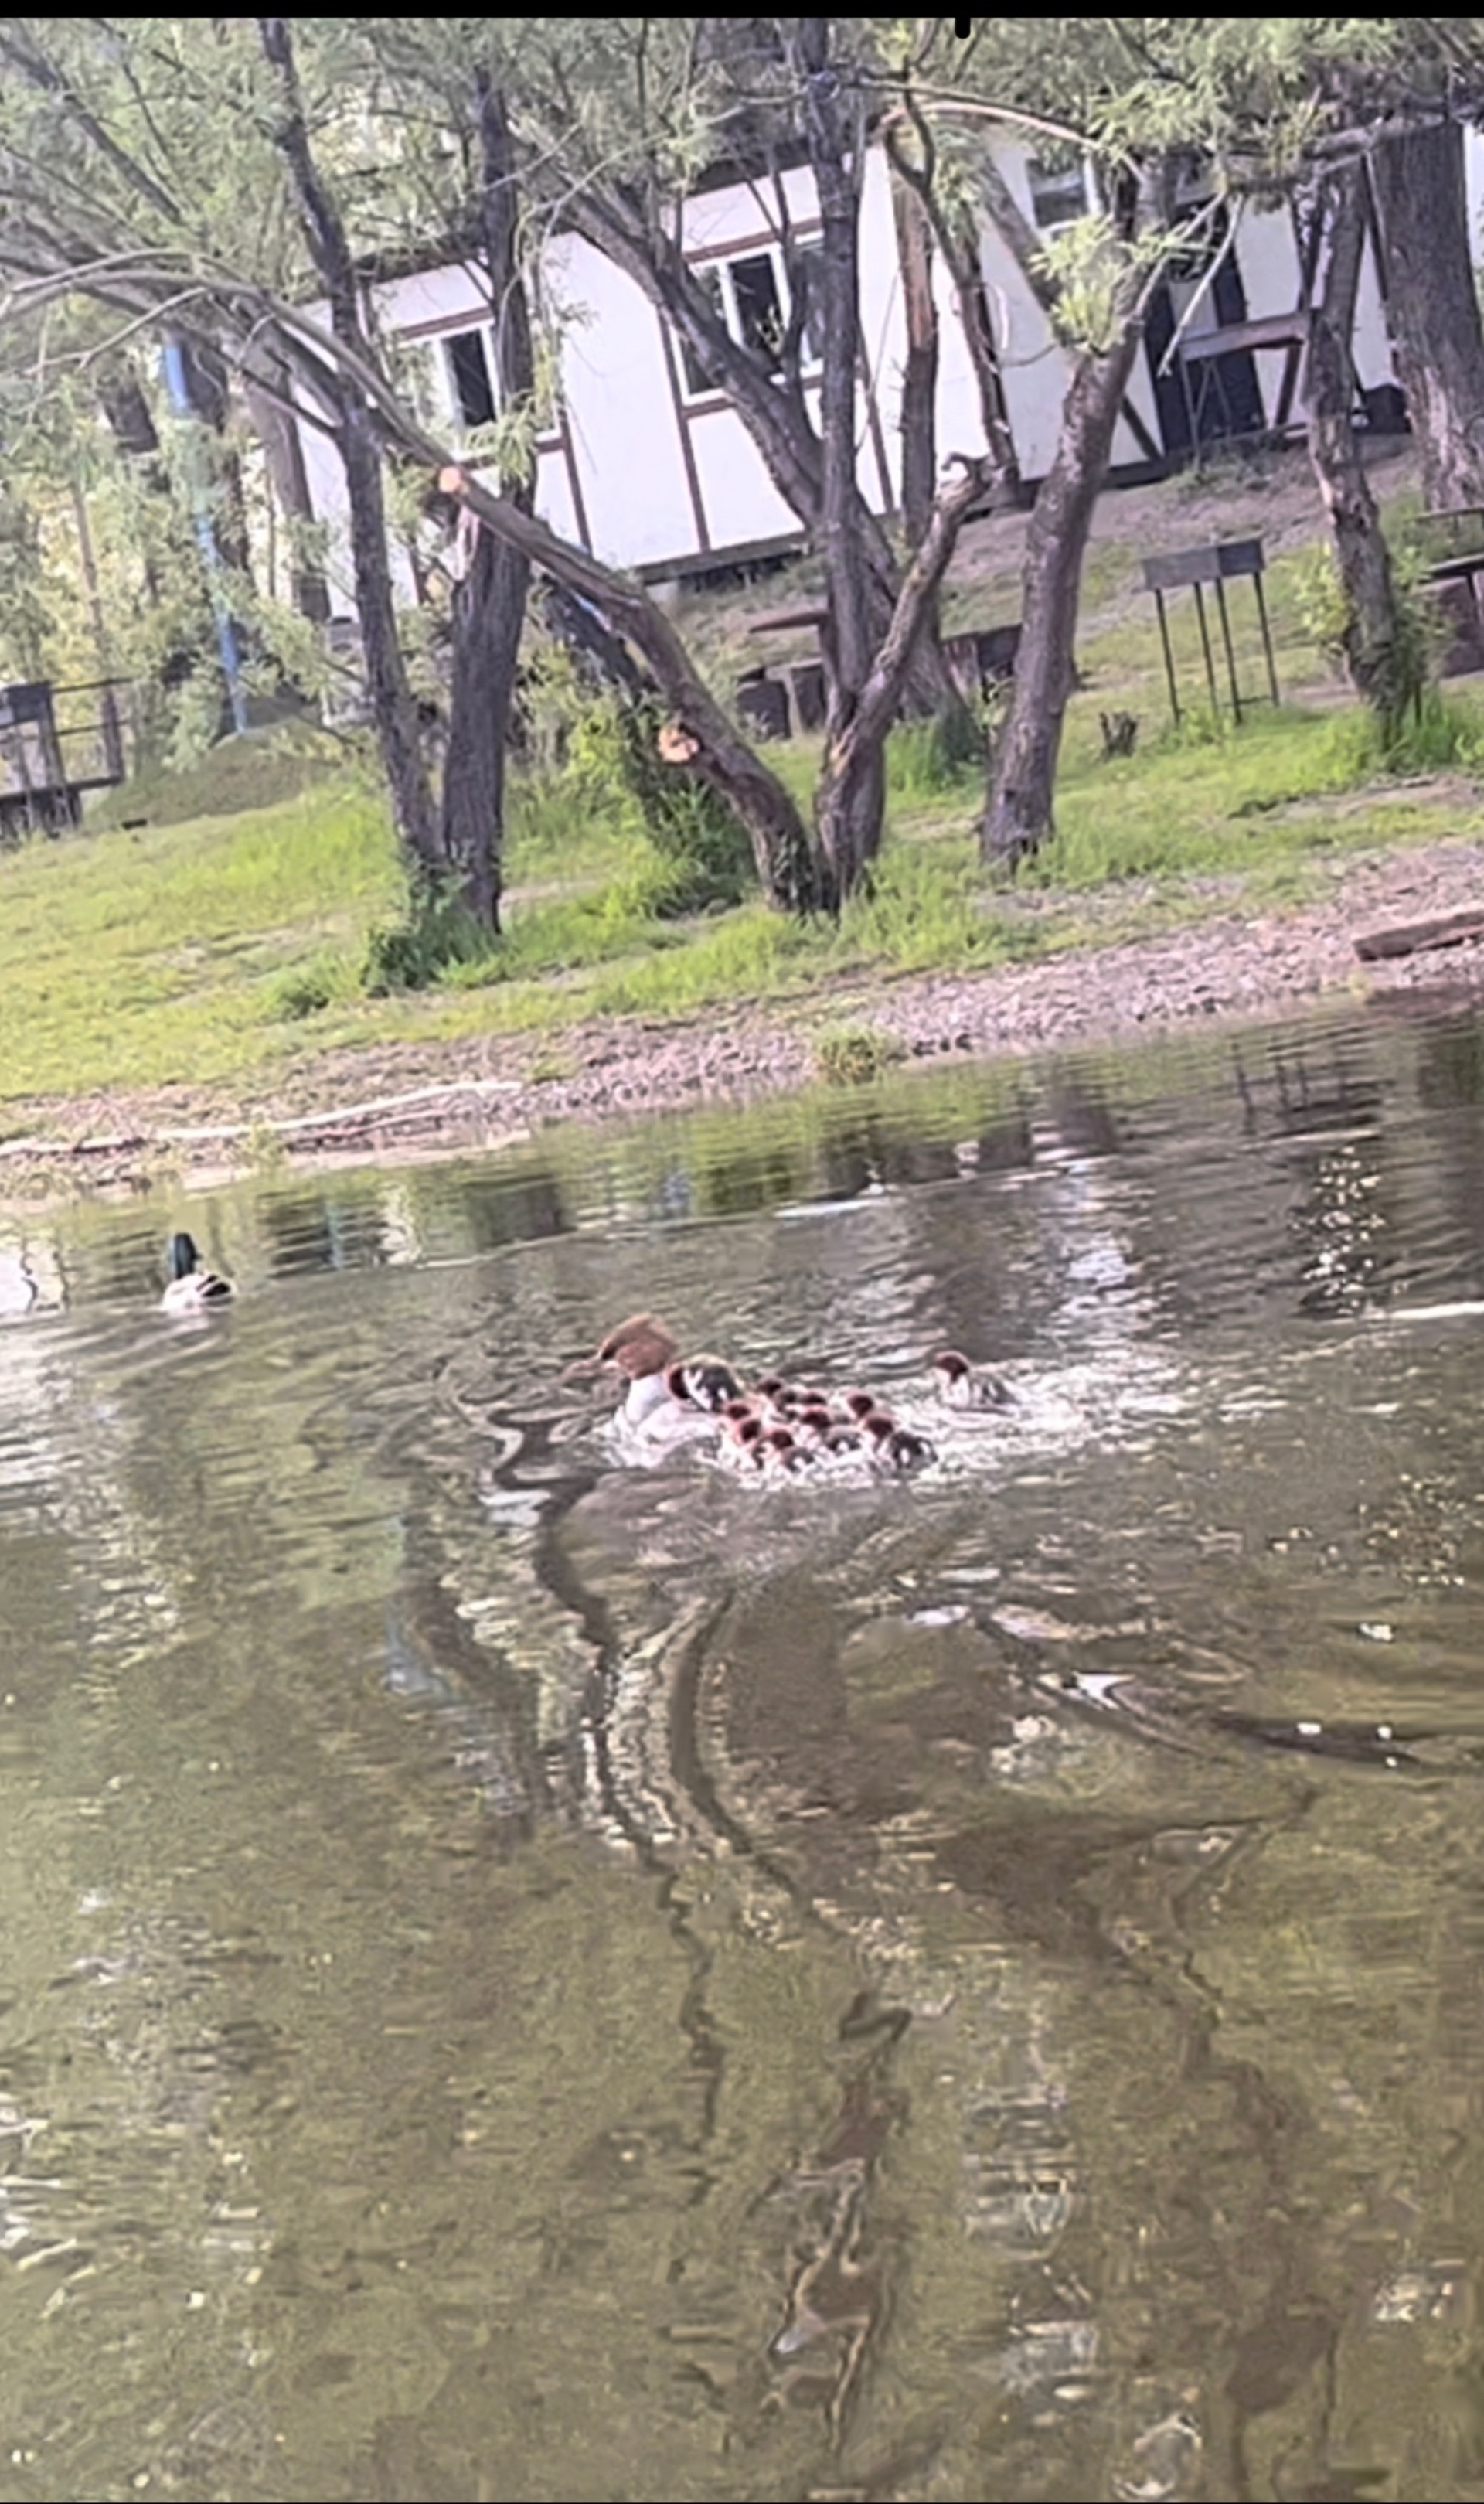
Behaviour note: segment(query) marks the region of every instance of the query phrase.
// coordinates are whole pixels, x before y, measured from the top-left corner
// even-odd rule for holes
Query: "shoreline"
[[[351,1048],[306,1058],[253,1103],[226,1091],[178,1088],[11,1102],[0,1151],[0,1203],[50,1195],[145,1189],[175,1174],[206,1189],[281,1161],[292,1170],[491,1151],[521,1144],[557,1123],[601,1122],[750,1101],[820,1083],[815,1044],[832,1027],[876,1033],[894,1062],[998,1060],[1220,1024],[1269,1021],[1337,994],[1360,1000],[1399,992],[1431,994],[1464,1008],[1484,996],[1484,943],[1475,940],[1363,964],[1354,943],[1367,931],[1484,906],[1484,841],[1465,837],[1311,861],[1329,893],[1292,908],[1244,906],[1241,876],[1202,883],[1211,909],[1152,936],[1118,936],[1016,964],[952,973],[847,977],[810,996],[673,1020],[613,1018],[551,1034],[497,1034],[442,1044]],[[1090,918],[1128,909],[1127,890],[1087,899]]]

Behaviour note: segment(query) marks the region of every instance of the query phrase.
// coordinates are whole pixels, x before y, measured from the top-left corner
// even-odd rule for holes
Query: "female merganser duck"
[[[617,1415],[630,1428],[638,1428],[659,1411],[677,1405],[667,1378],[679,1358],[678,1345],[665,1327],[648,1314],[638,1314],[621,1323],[601,1344],[596,1354],[599,1364],[611,1365],[626,1378],[628,1388]]]
[[[159,1306],[166,1314],[181,1315],[201,1312],[231,1298],[234,1292],[230,1283],[202,1265],[195,1243],[190,1234],[178,1231],[169,1237],[166,1252],[166,1264],[169,1279]]]
[[[716,1413],[739,1389],[734,1374],[718,1360],[705,1356],[681,1361],[676,1341],[666,1327],[648,1314],[633,1315],[605,1339],[597,1352],[598,1362],[614,1366],[627,1379],[628,1387],[618,1414],[619,1422],[650,1443],[691,1439],[714,1429]]]
[[[944,1350],[930,1360],[938,1394],[948,1406],[962,1409],[1001,1409],[1016,1405],[1009,1387],[1001,1378],[977,1371],[964,1356],[955,1350]]]

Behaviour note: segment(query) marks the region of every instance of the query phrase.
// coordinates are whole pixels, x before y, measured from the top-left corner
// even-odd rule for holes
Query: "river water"
[[[538,1142],[501,1158],[253,1184],[0,1221],[0,2494],[7,2498],[1442,2498],[1484,2497],[1484,1029],[1466,1012],[1412,1002],[1217,1039],[901,1081],[880,1092]],[[923,1356],[948,1341],[1008,1374],[1014,1412],[933,1422],[938,1462],[906,1483],[759,1488],[686,1454],[641,1469],[615,1452],[569,1362],[636,1305],[742,1363],[878,1385],[908,1417],[931,1417]],[[163,1234],[184,1221],[242,1294],[204,1325],[155,1313]]]

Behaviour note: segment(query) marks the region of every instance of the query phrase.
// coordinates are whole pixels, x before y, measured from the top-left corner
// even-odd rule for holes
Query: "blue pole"
[[[205,565],[216,628],[219,652],[235,732],[244,733],[249,727],[239,656],[233,623],[222,592],[220,557],[210,513],[196,475],[192,472],[190,488],[195,532]],[[162,365],[167,394],[174,413],[184,421],[195,420],[190,397],[182,349],[177,338],[168,335],[162,345]]]

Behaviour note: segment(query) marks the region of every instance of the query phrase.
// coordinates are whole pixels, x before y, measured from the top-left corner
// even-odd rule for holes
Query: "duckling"
[[[763,1433],[759,1439],[759,1447],[763,1469],[770,1475],[779,1478],[793,1477],[808,1469],[811,1457],[797,1442],[788,1428],[773,1428]]]
[[[949,1406],[962,1409],[1003,1409],[1015,1405],[1013,1392],[1002,1379],[976,1370],[962,1354],[954,1350],[945,1350],[932,1357],[931,1367],[939,1396]]]
[[[862,1419],[862,1430],[870,1452],[880,1466],[895,1473],[902,1473],[931,1462],[936,1456],[934,1448],[925,1438],[897,1424],[888,1412],[878,1410]]]
[[[722,1415],[721,1455],[735,1466],[756,1472],[763,1464],[762,1441],[764,1430],[761,1418],[742,1402],[731,1403]]]
[[[178,1232],[169,1236],[166,1252],[166,1266],[169,1276],[159,1309],[174,1316],[200,1312],[232,1297],[234,1289],[226,1279],[205,1268],[190,1233]]]
[[[672,1370],[680,1376],[682,1388],[679,1394],[694,1407],[715,1416],[742,1396],[741,1384],[730,1367],[720,1359],[704,1354],[684,1361]]]

